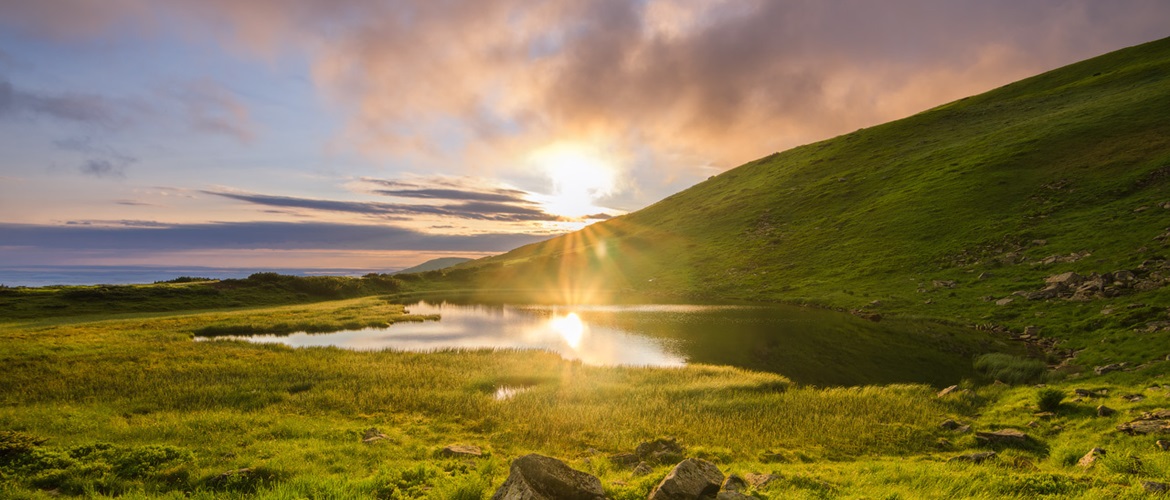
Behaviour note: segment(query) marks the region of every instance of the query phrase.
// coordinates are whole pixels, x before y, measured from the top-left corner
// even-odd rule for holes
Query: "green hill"
[[[392,274],[422,273],[423,272],[441,270],[460,264],[471,261],[473,259],[456,257],[448,257],[446,258],[440,258],[432,259],[412,267],[398,271]]]
[[[1088,350],[1077,362],[1143,361],[1168,354],[1146,346],[1170,344],[1167,332],[1139,334],[1133,330],[1159,329],[1170,305],[1170,289],[1162,288],[1170,271],[1166,263],[1170,210],[1170,38],[1087,60],[899,120],[761,158],[717,176],[644,209],[576,232],[460,266],[459,276],[485,288],[533,288],[562,299],[579,300],[603,290],[701,298],[729,298],[793,302],[1009,328],[1017,332],[1036,325],[1041,336],[1065,338],[1064,347]],[[1048,277],[1070,271],[1085,277],[1028,299],[1023,292],[1043,291]],[[1087,283],[1096,289],[1067,298]]]

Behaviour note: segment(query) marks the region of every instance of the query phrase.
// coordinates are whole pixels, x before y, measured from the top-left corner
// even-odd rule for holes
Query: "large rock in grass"
[[[1009,445],[1014,444],[1018,445],[1028,442],[1028,437],[1024,432],[1014,429],[1009,428],[991,432],[976,432],[976,438],[977,440],[986,442],[990,444],[1005,444]]]
[[[679,463],[655,488],[649,496],[649,500],[681,500],[714,499],[719,492],[724,479],[722,472],[713,464],[704,460],[692,458]]]
[[[642,443],[636,447],[634,454],[641,460],[653,464],[664,464],[677,462],[683,458],[683,447],[673,439],[659,439]]]
[[[482,456],[482,451],[479,447],[471,445],[459,445],[457,444],[444,447],[440,452],[440,456],[450,458],[478,458]]]
[[[1144,412],[1141,418],[1127,423],[1121,424],[1116,428],[1120,431],[1132,435],[1161,434],[1165,434],[1170,433],[1170,410],[1160,409],[1149,412]]]
[[[516,459],[512,462],[508,478],[492,497],[493,500],[604,500],[605,496],[599,479],[587,473],[572,469],[563,462],[554,458],[535,454],[531,454]]]

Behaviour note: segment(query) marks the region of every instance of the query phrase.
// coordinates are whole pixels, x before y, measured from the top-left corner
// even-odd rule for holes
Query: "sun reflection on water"
[[[549,321],[549,325],[553,331],[560,335],[571,348],[576,349],[580,347],[587,328],[576,312],[571,312],[564,316],[555,316]]]

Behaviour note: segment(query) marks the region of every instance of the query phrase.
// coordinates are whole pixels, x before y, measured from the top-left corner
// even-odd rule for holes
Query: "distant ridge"
[[[450,267],[473,260],[469,258],[450,257],[433,259],[412,267],[398,271],[392,274],[398,274],[417,273],[444,269]]]

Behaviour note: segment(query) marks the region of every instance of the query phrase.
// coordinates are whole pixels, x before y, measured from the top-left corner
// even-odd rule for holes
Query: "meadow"
[[[487,498],[506,477],[510,459],[532,452],[558,457],[600,477],[611,498],[644,498],[674,463],[654,464],[652,473],[640,475],[608,458],[656,438],[675,437],[689,455],[712,460],[726,473],[769,473],[777,478],[752,492],[759,498],[1027,498],[1050,494],[1073,498],[1138,497],[1144,481],[1164,481],[1170,473],[1170,454],[1156,449],[1151,438],[1125,436],[1112,429],[1140,412],[1167,406],[1170,387],[1164,363],[1094,379],[1088,389],[1109,391],[1105,398],[1074,401],[1075,380],[1048,384],[1067,396],[1052,417],[1035,417],[1041,388],[971,381],[949,396],[937,397],[938,388],[922,385],[819,388],[798,386],[779,375],[706,365],[671,368],[592,367],[546,353],[517,351],[356,352],[330,348],[299,349],[234,341],[192,341],[197,332],[208,330],[278,332],[301,326],[368,325],[420,320],[382,296],[270,307],[12,319],[0,323],[0,363],[0,494],[12,498],[46,498],[58,495],[139,498]],[[939,428],[949,418],[985,431],[1009,426],[1027,431],[1032,438],[1025,446],[988,448],[971,435]],[[444,458],[439,451],[450,444],[478,445],[485,453],[482,458]],[[950,457],[988,449],[999,450],[999,459],[981,464],[946,463]],[[1110,452],[1101,464],[1085,471],[1075,461],[1095,445]],[[1103,402],[1120,411],[1111,418],[1097,418],[1094,407]],[[376,427],[386,438],[363,444],[363,432]],[[500,387],[525,388],[505,400],[495,397]],[[1128,403],[1121,395],[1142,394],[1146,399]]]

